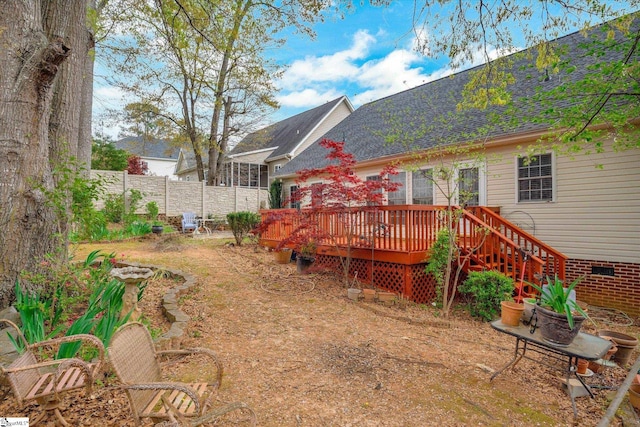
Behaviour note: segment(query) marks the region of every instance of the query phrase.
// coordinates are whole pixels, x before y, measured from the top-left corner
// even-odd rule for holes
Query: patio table
[[[219,220],[213,219],[201,218],[197,218],[196,221],[196,227],[193,233],[194,234],[200,234],[199,229],[203,228],[209,236],[211,233],[211,228],[215,228],[216,223]],[[211,225],[209,228],[206,223],[210,223]]]
[[[510,361],[491,376],[490,382],[509,367],[513,368],[523,357],[527,359],[546,366],[563,371],[566,375],[567,392],[571,398],[574,416],[578,416],[575,401],[576,394],[570,381],[572,377],[576,378],[593,399],[594,396],[590,388],[576,372],[577,360],[582,359],[590,361],[601,359],[607,352],[611,346],[611,342],[590,334],[579,332],[571,344],[564,346],[551,343],[543,339],[538,328],[532,328],[521,323],[517,326],[506,326],[499,319],[490,323],[491,327],[499,332],[510,335],[516,338],[514,356]],[[539,356],[531,357],[528,351]],[[553,365],[548,360],[557,362]]]

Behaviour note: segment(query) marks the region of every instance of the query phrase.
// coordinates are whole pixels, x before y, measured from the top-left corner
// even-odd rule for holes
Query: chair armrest
[[[202,406],[198,393],[191,387],[185,384],[179,383],[159,382],[161,383],[125,384],[118,386],[123,389],[134,390],[144,390],[167,391],[174,391],[174,390],[182,392],[189,396],[192,400],[195,406],[195,413],[201,416]],[[167,403],[163,398],[163,403],[168,411],[173,411],[174,407],[170,406],[167,407]]]
[[[223,374],[223,366],[219,358],[216,353],[209,349],[205,348],[185,348],[187,349],[157,351],[156,354],[161,357],[169,357],[173,356],[178,357],[184,357],[197,354],[202,354],[207,356],[211,358],[217,369],[216,376],[216,383],[209,383],[208,385],[213,387],[217,389],[221,385]]]
[[[80,341],[91,344],[97,348],[99,352],[99,359],[94,369],[94,374],[97,374],[104,364],[105,358],[105,349],[102,341],[93,335],[87,334],[78,334],[76,335],[72,335],[56,338],[41,341],[28,346],[29,350],[35,349],[39,347],[50,346],[58,346],[65,343]]]

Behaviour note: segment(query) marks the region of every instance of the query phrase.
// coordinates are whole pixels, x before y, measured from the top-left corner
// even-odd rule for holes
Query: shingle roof
[[[153,158],[178,160],[179,148],[172,146],[169,141],[165,140],[152,139],[146,142],[142,136],[129,136],[115,142],[115,146],[137,156]]]
[[[268,159],[278,157],[292,152],[302,141],[333,109],[339,103],[343,101],[346,97],[342,96],[315,108],[311,109],[276,123],[252,133],[247,136],[231,150],[229,154],[234,155],[267,148],[274,148],[275,150],[270,154]]]
[[[472,109],[457,111],[456,107],[461,98],[462,91],[476,67],[363,105],[329,131],[322,137],[338,141],[345,141],[345,151],[353,153],[358,162],[405,153],[417,149],[427,149],[443,145],[477,140],[480,135],[488,140],[498,137],[550,128],[547,123],[535,123],[527,118],[535,116],[544,107],[528,102],[525,108],[522,100],[535,94],[536,89],[547,90],[561,85],[568,80],[577,81],[585,75],[587,66],[597,60],[579,47],[586,40],[583,34],[577,32],[556,40],[557,44],[566,47],[565,54],[572,57],[571,62],[576,68],[572,73],[546,74],[535,67],[535,53],[529,56],[526,51],[505,58],[513,61],[511,72],[517,81],[506,89],[512,93],[514,106],[518,106],[515,122],[503,117],[496,126],[490,118],[505,113],[506,107],[493,106],[484,110]],[[325,149],[318,144],[320,139],[288,163],[275,175],[286,176],[303,169],[322,167],[327,163]],[[598,57],[597,61],[622,57],[622,53],[612,49],[603,57]],[[565,99],[557,104],[569,104],[569,100]],[[601,33],[593,30],[591,34]]]

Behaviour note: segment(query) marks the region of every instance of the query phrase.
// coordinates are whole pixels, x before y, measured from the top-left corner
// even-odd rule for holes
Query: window
[[[434,195],[434,184],[432,179],[433,169],[425,169],[412,172],[412,204],[430,205],[434,205],[433,193]]]
[[[221,185],[230,186],[228,187],[234,186],[256,188],[268,188],[268,165],[243,163],[228,162],[224,164],[222,171]]]
[[[459,201],[460,205],[479,206],[479,170],[476,166],[471,168],[465,168],[459,169],[458,177],[459,181],[458,186]]]
[[[372,200],[368,200],[367,203],[368,206],[372,206],[382,204],[380,199],[378,195],[383,193],[382,192],[381,188],[378,188],[377,190],[369,194],[376,198],[375,202]],[[372,176],[368,176],[366,177],[366,181],[377,181],[377,182],[381,181],[381,177],[378,175],[374,175]]]
[[[399,205],[407,203],[406,198],[406,172],[400,172],[396,175],[389,175],[389,182],[397,182],[401,184],[397,190],[392,192],[388,192],[388,205]]]
[[[275,172],[279,171],[282,167],[282,165],[281,164],[278,164],[274,165],[274,172]]]
[[[290,200],[291,208],[298,209],[300,209],[301,204],[300,203],[299,196],[298,192],[299,188],[297,185],[292,185],[294,186],[290,186]]]
[[[552,156],[550,152],[546,154],[538,155],[528,158],[518,158],[518,202],[537,201],[553,201]]]

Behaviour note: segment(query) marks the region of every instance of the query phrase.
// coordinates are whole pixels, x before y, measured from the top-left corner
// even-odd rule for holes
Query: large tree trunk
[[[38,271],[47,253],[62,260],[66,258],[66,235],[67,221],[61,220],[60,212],[47,202],[53,197],[65,207],[70,206],[66,191],[55,191],[55,184],[58,179],[53,172],[55,166],[67,165],[68,156],[78,153],[80,116],[82,97],[80,92],[87,48],[86,3],[82,1],[50,0],[3,0],[0,4],[0,118],[0,307],[7,306],[13,298],[13,288],[21,271]]]

